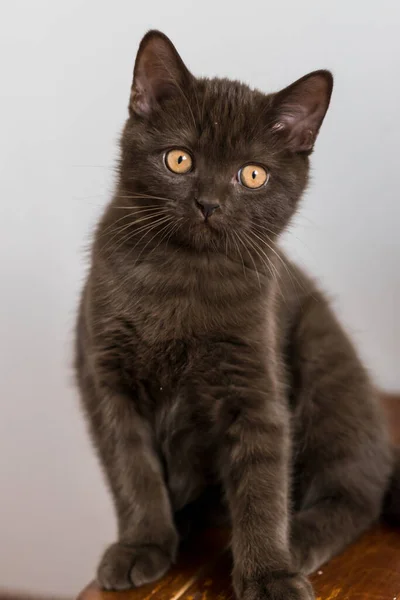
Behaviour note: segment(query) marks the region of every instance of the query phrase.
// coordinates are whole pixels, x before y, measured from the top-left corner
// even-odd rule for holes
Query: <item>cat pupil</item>
[[[184,158],[181,154],[178,158],[178,164],[181,164],[183,162]]]
[[[255,169],[252,173],[252,176],[253,180],[256,179],[258,173]]]

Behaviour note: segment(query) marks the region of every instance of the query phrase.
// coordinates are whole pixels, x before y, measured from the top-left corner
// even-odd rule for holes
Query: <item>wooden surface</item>
[[[381,525],[377,525],[311,577],[316,593],[317,600],[400,600],[400,531]],[[233,594],[230,583],[231,559],[227,547],[229,535],[227,531],[206,531],[201,538],[192,541],[191,545],[182,550],[179,564],[157,583],[127,592],[103,592],[94,583],[90,585],[79,595],[78,600],[233,600]],[[400,398],[388,395],[383,399],[389,418],[389,425],[395,442],[400,443]]]

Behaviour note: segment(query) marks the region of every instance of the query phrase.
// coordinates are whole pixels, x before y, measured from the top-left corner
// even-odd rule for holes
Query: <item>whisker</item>
[[[121,205],[115,206],[110,207],[115,210],[117,209],[122,210],[145,210],[149,209],[166,207],[166,205],[164,204],[153,204],[150,206],[144,205],[146,206],[139,206],[132,204],[133,205],[129,205],[119,206]]]
[[[235,238],[232,238],[235,244],[240,258],[242,263],[244,275],[246,279],[247,278],[246,269],[242,253],[241,254],[240,248]],[[238,235],[235,231],[231,232],[237,237]]]
[[[259,223],[252,223],[252,226],[255,227],[256,227],[261,230],[262,228],[262,230],[272,234],[272,235],[276,235],[276,232],[275,232],[264,225],[260,225]]]
[[[228,231],[225,231],[224,229],[225,243],[225,249],[226,259],[228,262]]]
[[[164,240],[166,237],[166,244],[170,238],[172,234],[176,229],[177,226],[176,223],[173,223],[170,228],[169,230],[167,226],[167,230],[166,232],[160,239],[157,245],[153,248],[149,254],[149,256],[157,249]],[[181,216],[178,220],[179,223],[184,218],[182,217]]]
[[[271,276],[274,277],[274,273],[272,269],[271,268],[267,255],[262,250],[250,236],[244,232],[242,232],[246,239],[246,240],[257,254],[261,261],[264,267],[267,268]]]
[[[308,251],[309,251],[311,255],[312,253],[308,245],[300,238],[293,233],[293,228],[294,230],[296,226],[297,225],[292,223],[289,227],[286,228],[286,231],[290,237],[292,237],[302,244]],[[253,222],[253,227],[254,227],[259,230],[266,231],[267,233],[271,233],[274,236],[278,235],[274,231],[262,225],[257,224]]]
[[[116,197],[126,199],[124,198],[131,199],[153,199],[169,201],[174,201],[174,199],[168,197],[156,196],[148,194],[142,193],[135,193],[131,194],[116,194]]]
[[[142,218],[133,220],[126,224],[123,224],[114,228],[114,229],[108,232],[110,234],[115,234],[108,240],[107,245],[112,243],[113,240],[121,233],[127,229],[131,228],[140,223],[147,220],[157,218],[167,213],[164,211],[158,211],[157,213],[153,213],[149,215],[147,215]],[[101,234],[103,235],[107,234],[107,229]],[[128,215],[131,216],[133,215]]]
[[[105,228],[101,235],[103,235],[109,231],[112,228],[119,222],[128,218],[133,218],[137,215],[150,212],[164,208],[163,205],[161,205],[157,207],[152,207],[144,208],[138,207],[138,211],[133,209],[127,214],[126,214],[112,222],[109,226]]]
[[[257,242],[253,239],[252,240],[255,245],[256,245],[260,252],[262,252],[262,253],[266,260],[271,270],[274,269],[274,271],[278,274],[279,274],[278,271],[275,266],[272,262],[270,258],[267,254]],[[258,239],[261,241],[263,241],[262,239],[253,232],[252,231],[252,235],[253,235]]]
[[[170,221],[158,232],[154,235],[142,249],[135,261],[133,265],[134,266],[136,265],[141,255],[147,246],[152,240],[158,234],[162,233],[166,229],[168,234],[170,232],[169,238],[171,234],[172,235],[175,225],[172,226],[170,231],[168,228],[170,227]],[[151,230],[144,233],[135,245],[130,252],[132,252],[136,247],[143,239],[147,235],[149,234]],[[178,221],[176,224],[177,226],[176,230],[179,229],[182,224],[179,221],[183,221],[184,219],[182,216]],[[132,273],[125,279],[125,283],[131,279],[134,275],[134,272],[132,268]],[[158,246],[162,241],[161,239],[159,243],[149,254],[149,256]],[[172,216],[168,221],[174,220]],[[178,247],[176,251],[179,251],[179,247]]]
[[[284,301],[287,305],[286,296],[282,291],[279,282],[280,279],[284,285],[284,280],[281,275],[277,267],[276,266],[267,254],[254,239],[253,242],[266,258],[267,264],[268,267],[278,288],[278,290]],[[272,271],[273,268],[273,273]],[[286,288],[285,291],[286,293]]]
[[[258,282],[260,290],[261,290],[261,282],[260,277],[256,264],[252,255],[246,245],[240,237],[238,237],[239,240],[242,244],[246,250],[253,264],[255,271],[257,275]],[[247,243],[251,243],[251,239],[250,241]],[[242,233],[244,235],[245,235],[243,231]]]
[[[166,225],[158,232],[156,230],[156,233],[149,239],[145,245],[141,250],[135,261],[135,266],[143,252],[156,236],[166,230],[164,228],[168,228],[171,220],[173,220],[173,217],[169,217]],[[134,247],[134,249],[137,245],[137,243]],[[140,239],[143,239],[143,235],[142,238]]]
[[[270,264],[271,270],[272,268],[277,276],[277,277],[281,278],[281,275],[278,268],[277,267],[274,262],[268,254],[268,253],[263,250],[259,243],[257,243],[253,238],[253,241],[257,246],[266,258],[268,261],[269,266]],[[264,240],[260,239],[256,234],[256,238],[262,242]],[[272,250],[274,249],[267,245],[267,246]]]
[[[286,297],[281,288],[279,281],[281,280],[281,276],[278,270],[270,258],[262,249],[258,243],[254,240],[252,240],[253,244],[253,248],[257,251],[261,252],[266,259],[264,264],[268,269],[272,277],[272,279],[275,283],[277,287],[278,291],[282,298],[285,304],[287,305]]]
[[[158,207],[138,208],[137,210],[134,208],[127,213],[111,223],[110,226],[111,227],[118,222],[126,218],[136,219],[137,216],[141,217],[144,213],[144,215],[152,214],[156,214],[160,212],[167,212],[165,206],[156,206]]]
[[[112,253],[118,249],[124,244],[137,235],[142,232],[144,232],[143,236],[144,235],[159,225],[170,219],[171,217],[165,216],[160,218],[156,221],[146,225],[143,225],[130,234],[124,236],[122,240],[112,249]]]
[[[293,280],[295,281],[302,291],[304,291],[304,289],[302,285],[294,274],[294,273],[290,271],[288,266],[277,251],[265,240],[259,236],[254,232],[252,233],[273,252],[280,261],[284,267],[287,273],[292,284],[294,290],[296,291],[295,285],[293,284]]]
[[[172,234],[177,232],[179,229],[181,225],[182,220],[183,222],[183,217],[180,217],[177,221],[177,226],[176,228],[171,230],[171,232],[166,241],[167,244],[169,240],[171,238]]]
[[[278,270],[271,259],[255,240],[251,239],[252,245],[255,250],[258,250],[258,254],[265,265],[268,269],[271,275],[273,280],[276,284],[279,292],[283,299],[286,305],[286,297],[283,293],[280,286],[279,281],[281,278],[280,274]],[[260,251],[265,258],[265,264],[259,253]]]

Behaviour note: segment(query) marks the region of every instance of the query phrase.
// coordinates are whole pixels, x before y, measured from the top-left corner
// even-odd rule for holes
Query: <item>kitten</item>
[[[205,517],[222,510],[232,526],[233,582],[238,598],[313,598],[313,592],[306,575],[333,556],[378,518],[393,468],[392,452],[375,392],[351,343],[316,285],[283,254],[276,242],[296,210],[308,180],[310,153],[329,105],[333,82],[329,71],[312,72],[278,93],[265,95],[240,83],[221,79],[196,79],[187,69],[170,40],[154,30],[142,39],[136,61],[127,122],[121,138],[121,155],[116,193],[99,224],[94,240],[90,273],[84,289],[77,327],[76,370],[83,403],[92,436],[114,498],[118,520],[118,541],[106,550],[97,572],[101,587],[118,590],[142,585],[161,577],[176,559],[180,526],[187,528],[191,513]]]

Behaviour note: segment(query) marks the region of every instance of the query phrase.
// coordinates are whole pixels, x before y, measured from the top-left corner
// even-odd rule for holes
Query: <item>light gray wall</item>
[[[75,0],[23,0],[3,3],[0,24],[0,289],[0,585],[73,594],[91,577],[101,548],[115,535],[112,508],[80,416],[71,374],[71,333],[78,294],[84,274],[84,250],[90,230],[112,190],[117,136],[125,117],[135,53],[141,35],[152,26],[169,34],[195,74],[237,77],[266,91],[277,89],[313,69],[329,66],[337,78],[332,105],[321,133],[313,163],[313,184],[304,202],[303,209],[286,242],[292,254],[323,280],[380,386],[400,389],[399,351],[400,329],[395,308],[400,306],[399,231],[400,221],[399,172],[400,119],[400,5],[399,1],[253,1],[245,4],[230,1],[152,2]]]

